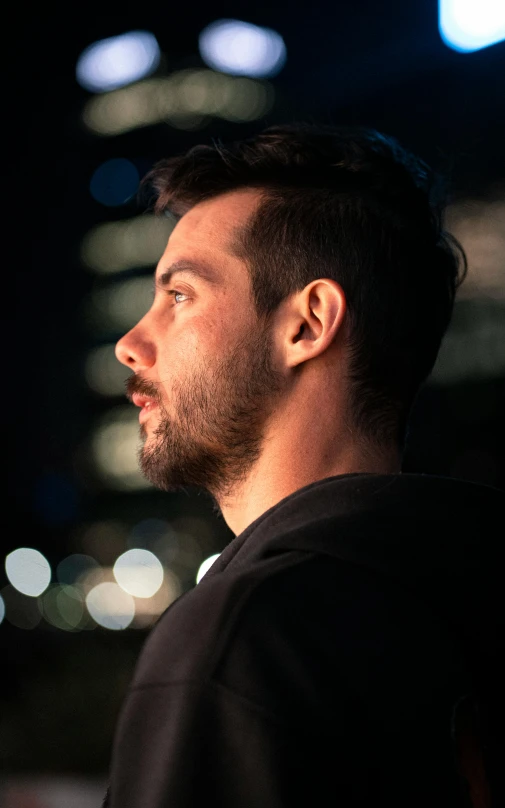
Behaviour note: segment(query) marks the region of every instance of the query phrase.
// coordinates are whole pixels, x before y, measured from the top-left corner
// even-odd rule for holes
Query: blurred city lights
[[[83,595],[78,588],[70,586],[53,585],[47,590],[39,600],[39,606],[44,617],[51,625],[62,630],[71,631],[80,630],[82,621],[85,616]]]
[[[261,117],[272,108],[274,100],[274,90],[271,84],[250,79],[230,76],[210,70],[189,68],[175,72],[169,77],[146,80],[132,86],[89,100],[83,111],[83,121],[87,128],[99,135],[106,136],[118,135],[136,128],[165,122],[179,128],[194,129],[205,125],[212,116],[233,121],[251,121]]]
[[[97,168],[90,179],[90,192],[94,199],[106,206],[119,206],[127,202],[137,191],[140,179],[138,170],[132,162],[125,158],[115,158],[106,161]]]
[[[76,68],[76,77],[81,86],[94,93],[99,93],[112,90],[134,82],[150,74],[157,68],[160,58],[160,52],[158,44],[153,34],[146,31],[134,31],[98,41],[87,47],[79,57]]]
[[[458,290],[458,299],[486,297],[505,301],[505,188],[491,197],[482,199],[465,199],[451,205],[445,211],[444,222],[445,228],[454,235],[463,246],[468,262],[468,273],[463,284]]]
[[[136,277],[124,281],[112,283],[105,288],[95,290],[88,299],[85,306],[84,319],[93,332],[118,332],[122,334],[131,329],[145,314],[150,308],[153,298],[153,282],[152,271],[148,276]],[[123,391],[127,371],[123,366]]]
[[[108,411],[97,427],[92,437],[92,453],[96,469],[107,486],[119,490],[133,490],[152,487],[140,471],[137,456],[137,450],[140,444],[138,416],[138,410],[133,411],[130,407],[117,407]]]
[[[505,2],[501,0],[439,0],[439,31],[444,42],[452,49],[461,52],[471,52],[485,48],[505,39]]]
[[[253,77],[266,77],[276,75],[284,66],[286,59],[286,47],[282,38],[275,30],[232,19],[223,19],[212,23],[203,30],[199,37],[199,47],[202,58],[211,68],[228,73]]]
[[[22,594],[32,597],[36,597],[46,590],[51,580],[51,568],[46,558],[38,550],[23,547],[15,550],[8,554],[5,560],[5,570],[10,583]]]
[[[132,597],[116,583],[110,582],[101,582],[91,589],[86,596],[86,606],[91,616],[100,626],[113,630],[119,630],[127,628],[131,623],[135,614],[135,603]]]
[[[165,569],[163,582],[161,586],[153,596],[149,598],[135,598],[135,617],[131,625],[140,628],[146,628],[153,624],[157,619],[181,594],[181,585],[179,580],[170,570]]]
[[[218,554],[214,554],[209,557],[202,562],[198,569],[196,579],[197,585],[206,573],[211,567],[219,556],[219,552]]]
[[[495,301],[477,300],[463,300],[456,303],[450,326],[443,340],[437,360],[430,377],[431,382],[443,384],[455,384],[464,381],[479,381],[494,378],[501,379],[505,377],[505,307]]]
[[[126,368],[117,359],[115,353],[115,344],[109,344],[97,347],[87,356],[85,367],[85,376],[88,386],[96,392],[104,396],[114,396],[125,395],[125,380],[130,375]]]
[[[86,234],[81,245],[81,257],[85,265],[102,275],[156,264],[164,251],[170,234],[174,226],[174,221],[164,216],[155,216],[150,214],[143,215],[125,220],[98,225]]]
[[[126,540],[128,533],[128,525],[117,519],[107,519],[80,525],[76,528],[71,539],[83,549],[85,559],[87,552],[102,565],[111,565],[126,548]]]
[[[100,569],[100,566],[96,560],[87,554],[77,553],[68,556],[59,563],[56,570],[56,576],[61,585],[70,585],[76,583],[83,574],[93,570]]]
[[[164,573],[162,565],[158,558],[148,550],[136,548],[127,551],[120,556],[114,565],[113,572],[118,584],[125,592],[138,598],[151,598],[162,585]]]
[[[5,608],[5,619],[12,625],[21,629],[28,630],[36,628],[41,620],[41,613],[39,607],[37,597],[23,595],[20,591],[13,586],[9,585],[2,589],[1,595]]]

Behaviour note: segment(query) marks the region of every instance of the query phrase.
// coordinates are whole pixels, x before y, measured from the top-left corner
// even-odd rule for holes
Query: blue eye
[[[185,302],[183,301],[177,301],[177,296],[188,297],[185,294],[174,289],[169,289],[171,290],[166,290],[167,294],[172,296],[174,297],[174,301],[177,305],[178,302]]]

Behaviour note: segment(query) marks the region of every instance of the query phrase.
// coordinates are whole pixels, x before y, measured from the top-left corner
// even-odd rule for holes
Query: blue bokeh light
[[[286,60],[286,48],[282,38],[275,30],[232,19],[223,19],[212,23],[203,30],[199,37],[199,47],[202,58],[211,68],[227,73],[259,78],[275,76],[282,68]]]
[[[87,47],[79,57],[76,68],[76,78],[80,85],[91,92],[106,92],[129,84],[151,74],[158,66],[160,58],[160,50],[156,39],[153,34],[146,31],[134,31],[98,41]]]
[[[485,48],[505,39],[505,0],[439,0],[439,29],[441,37],[447,46],[459,52],[471,52]]]
[[[135,194],[138,188],[140,179],[138,170],[132,162],[125,158],[113,158],[100,165],[94,172],[90,181],[90,192],[94,199],[106,206],[110,207],[123,205]]]

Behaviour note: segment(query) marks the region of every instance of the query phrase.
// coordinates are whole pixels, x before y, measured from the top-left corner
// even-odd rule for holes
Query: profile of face
[[[176,224],[156,270],[154,302],[148,312],[117,344],[116,357],[133,372],[127,383],[127,395],[142,409],[139,418],[143,443],[139,455],[141,469],[151,483],[162,490],[171,491],[184,486],[196,486],[207,490],[218,502],[229,495],[236,484],[244,480],[261,453],[265,427],[283,387],[283,376],[275,367],[271,325],[267,326],[255,313],[248,268],[230,249],[236,229],[245,223],[259,203],[258,191],[239,190],[199,203],[188,211]]]

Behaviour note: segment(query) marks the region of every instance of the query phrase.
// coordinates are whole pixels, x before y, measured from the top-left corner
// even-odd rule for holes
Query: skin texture
[[[230,192],[193,206],[176,224],[156,271],[156,294],[150,311],[117,344],[116,355],[133,373],[128,382],[128,396],[138,393],[150,396],[155,402],[141,426],[143,445],[139,457],[142,470],[153,485],[169,492],[191,484],[209,491],[231,530],[238,535],[255,519],[287,495],[310,483],[330,476],[354,472],[392,473],[400,471],[400,457],[395,447],[376,453],[355,434],[346,402],[346,300],[342,288],[333,279],[319,278],[281,303],[268,323],[256,316],[247,265],[233,253],[231,246],[236,229],[245,224],[261,200],[261,192],[254,188]],[[209,280],[178,271],[164,288],[159,283],[162,273],[181,259],[203,263],[213,277]]]

